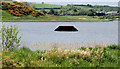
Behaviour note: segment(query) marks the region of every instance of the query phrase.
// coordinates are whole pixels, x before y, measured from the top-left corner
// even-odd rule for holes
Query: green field
[[[86,6],[73,6],[79,8],[86,10],[94,9],[94,8]]]
[[[61,8],[62,5],[58,5],[48,4],[32,4],[30,6],[32,7],[34,5],[36,9],[37,8]],[[64,6],[63,5],[63,7],[64,7]]]
[[[11,14],[7,12],[9,11],[3,10],[2,11],[2,19],[16,19],[21,17],[14,16]]]

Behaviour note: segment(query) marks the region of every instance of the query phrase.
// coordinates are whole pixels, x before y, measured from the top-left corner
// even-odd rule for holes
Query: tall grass
[[[57,48],[53,48],[49,50],[42,50],[32,51],[28,48],[23,47],[17,50],[11,51],[3,51],[3,60],[2,58],[3,63],[3,67],[118,67],[118,57],[117,59],[118,55],[117,56],[118,52],[119,49],[117,45],[112,45],[114,46],[102,47],[94,47],[96,48],[88,47],[82,47],[78,49],[67,49]],[[117,48],[114,48],[115,47]]]
[[[52,42],[48,43],[42,42],[44,43],[36,43],[32,45],[31,45],[24,43],[24,46],[31,48],[35,50],[43,50],[47,49],[58,48],[71,49],[77,49],[81,47],[93,47],[91,48],[100,47],[104,47],[109,46],[112,44],[110,43],[96,42],[95,41],[93,42],[90,43],[90,42],[83,43],[85,42],[81,42],[77,43],[79,42],[75,43],[58,43]],[[115,43],[115,45],[116,45],[116,44]]]

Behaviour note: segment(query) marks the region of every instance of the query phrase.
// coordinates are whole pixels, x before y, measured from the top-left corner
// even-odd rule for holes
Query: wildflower
[[[85,51],[84,54],[84,56],[90,56],[90,53]]]
[[[45,56],[47,56],[48,52],[46,51],[44,55]]]
[[[85,54],[84,53],[84,51],[81,51],[81,55]]]
[[[58,53],[61,53],[62,51],[62,49],[60,48],[58,48]]]
[[[89,47],[88,49],[87,47],[86,51],[90,51]]]
[[[78,56],[79,54],[79,52],[76,48],[75,52],[75,56]]]
[[[57,67],[57,64],[56,65]]]
[[[71,54],[73,54],[74,56],[75,52],[74,50],[73,50],[71,50]]]
[[[82,55],[82,51],[80,50],[78,50],[79,57],[80,56]]]
[[[88,51],[87,56],[90,57],[90,53]]]
[[[43,57],[42,56],[41,61],[43,61]]]
[[[69,50],[65,50],[64,53],[64,54],[68,54],[69,52]]]
[[[69,58],[67,55],[67,60]]]

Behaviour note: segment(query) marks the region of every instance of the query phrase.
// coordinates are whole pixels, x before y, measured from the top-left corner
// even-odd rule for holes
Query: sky
[[[17,0],[15,1],[20,1],[33,2],[119,2],[120,0]]]

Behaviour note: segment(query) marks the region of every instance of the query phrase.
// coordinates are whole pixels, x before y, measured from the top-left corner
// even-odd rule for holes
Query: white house
[[[116,11],[110,11],[105,13],[107,16],[109,14],[118,15],[118,12]]]

